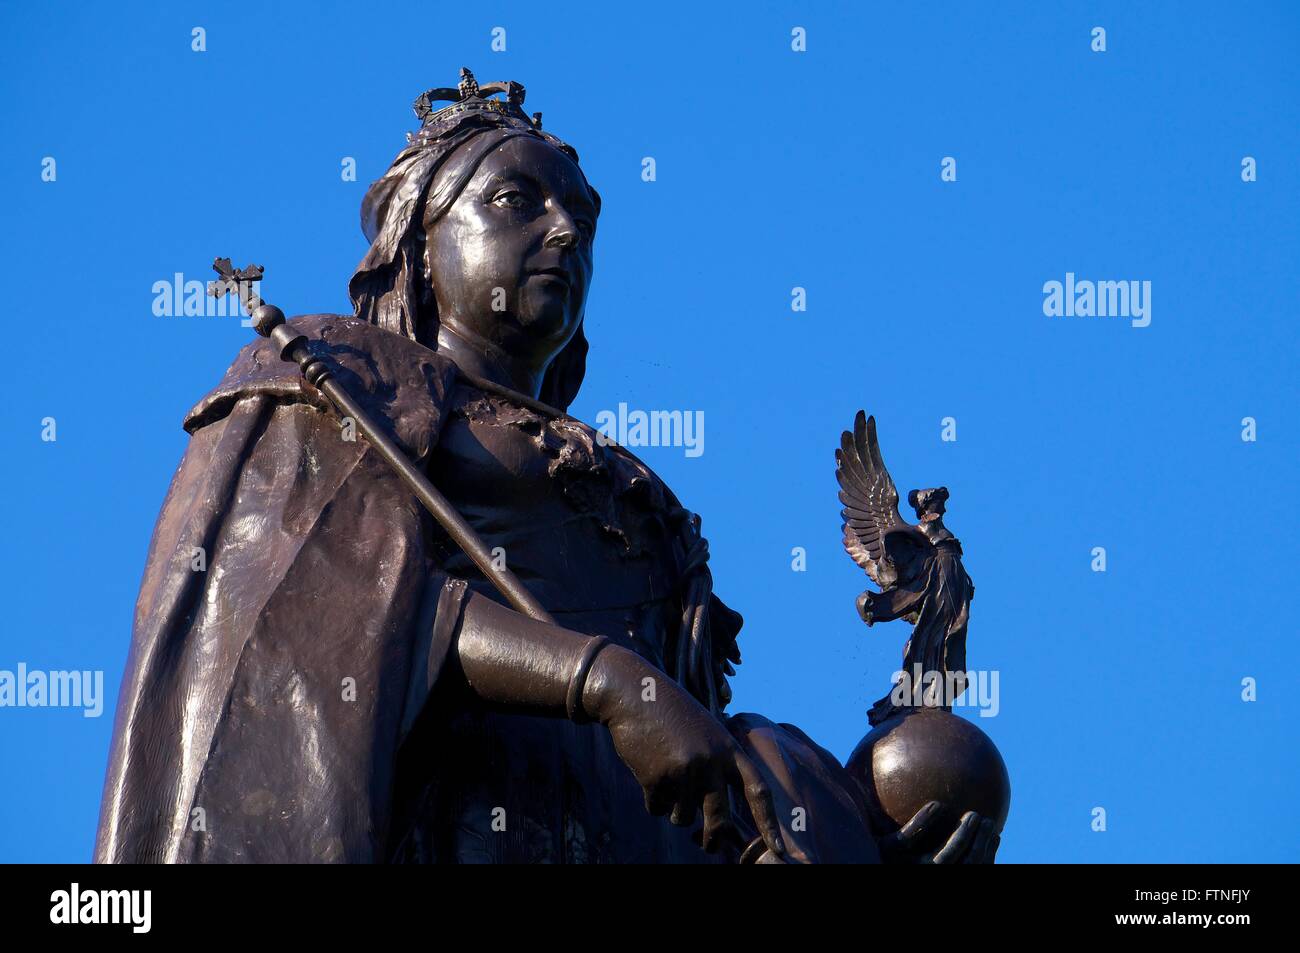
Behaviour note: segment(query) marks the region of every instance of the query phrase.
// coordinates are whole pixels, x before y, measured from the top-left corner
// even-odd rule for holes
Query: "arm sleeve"
[[[876,622],[887,622],[901,618],[918,609],[923,601],[925,593],[924,574],[919,582],[913,583],[911,587],[901,587],[872,595],[872,614]]]
[[[880,863],[879,852],[868,826],[865,802],[858,784],[836,758],[793,725],[777,723],[754,713],[739,713],[725,720],[730,732],[761,773],[770,788],[789,863]],[[744,798],[736,798],[736,813],[749,834],[757,830]]]

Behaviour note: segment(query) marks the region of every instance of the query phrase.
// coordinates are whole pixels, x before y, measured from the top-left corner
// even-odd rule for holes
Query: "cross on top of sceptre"
[[[233,269],[230,258],[216,258],[213,264],[213,270],[220,276],[217,280],[209,282],[206,293],[216,299],[227,293],[236,293],[247,312],[251,314],[263,302],[254,290],[254,284],[263,278],[264,268],[254,263],[243,269]]]

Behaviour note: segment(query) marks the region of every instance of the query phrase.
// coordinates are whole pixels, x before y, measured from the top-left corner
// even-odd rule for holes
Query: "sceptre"
[[[307,337],[288,325],[282,309],[261,300],[253,285],[263,277],[264,269],[256,264],[244,269],[233,269],[229,258],[216,258],[213,267],[220,279],[209,283],[207,293],[216,299],[230,292],[236,294],[249,314],[253,330],[278,346],[280,359],[297,363],[304,379],[326,396],[338,413],[355,421],[357,429],[391,467],[441,526],[515,610],[536,620],[554,624],[553,618],[510,570],[496,564],[486,544],[446,498],[410,460],[396,443],[362,408],[335,377],[329,364],[311,353]]]

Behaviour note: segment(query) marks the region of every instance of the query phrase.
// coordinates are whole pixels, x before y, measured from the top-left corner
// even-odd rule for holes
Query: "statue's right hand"
[[[676,682],[631,651],[612,645],[599,653],[584,686],[583,708],[609,729],[616,751],[644,790],[647,811],[657,816],[668,815],[672,823],[685,827],[693,824],[698,810],[703,812],[702,844],[707,851],[716,851],[728,838],[742,848],[746,845],[734,825],[727,790],[733,788],[744,797],[766,845],[777,857],[785,854],[771,794],[761,776],[724,726]]]

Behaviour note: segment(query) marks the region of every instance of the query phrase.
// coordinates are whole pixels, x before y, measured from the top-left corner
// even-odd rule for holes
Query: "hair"
[[[423,273],[424,226],[448,213],[484,159],[505,141],[526,136],[538,138],[578,164],[577,151],[547,133],[489,115],[471,114],[463,121],[434,135],[419,134],[396,158],[384,176],[370,186],[361,206],[362,230],[372,245],[349,282],[349,293],[357,318],[436,348],[438,321],[436,299]],[[576,396],[584,377],[588,344],[581,324],[567,345],[556,355],[543,378],[539,400],[564,412]],[[599,215],[600,196],[587,183]]]

